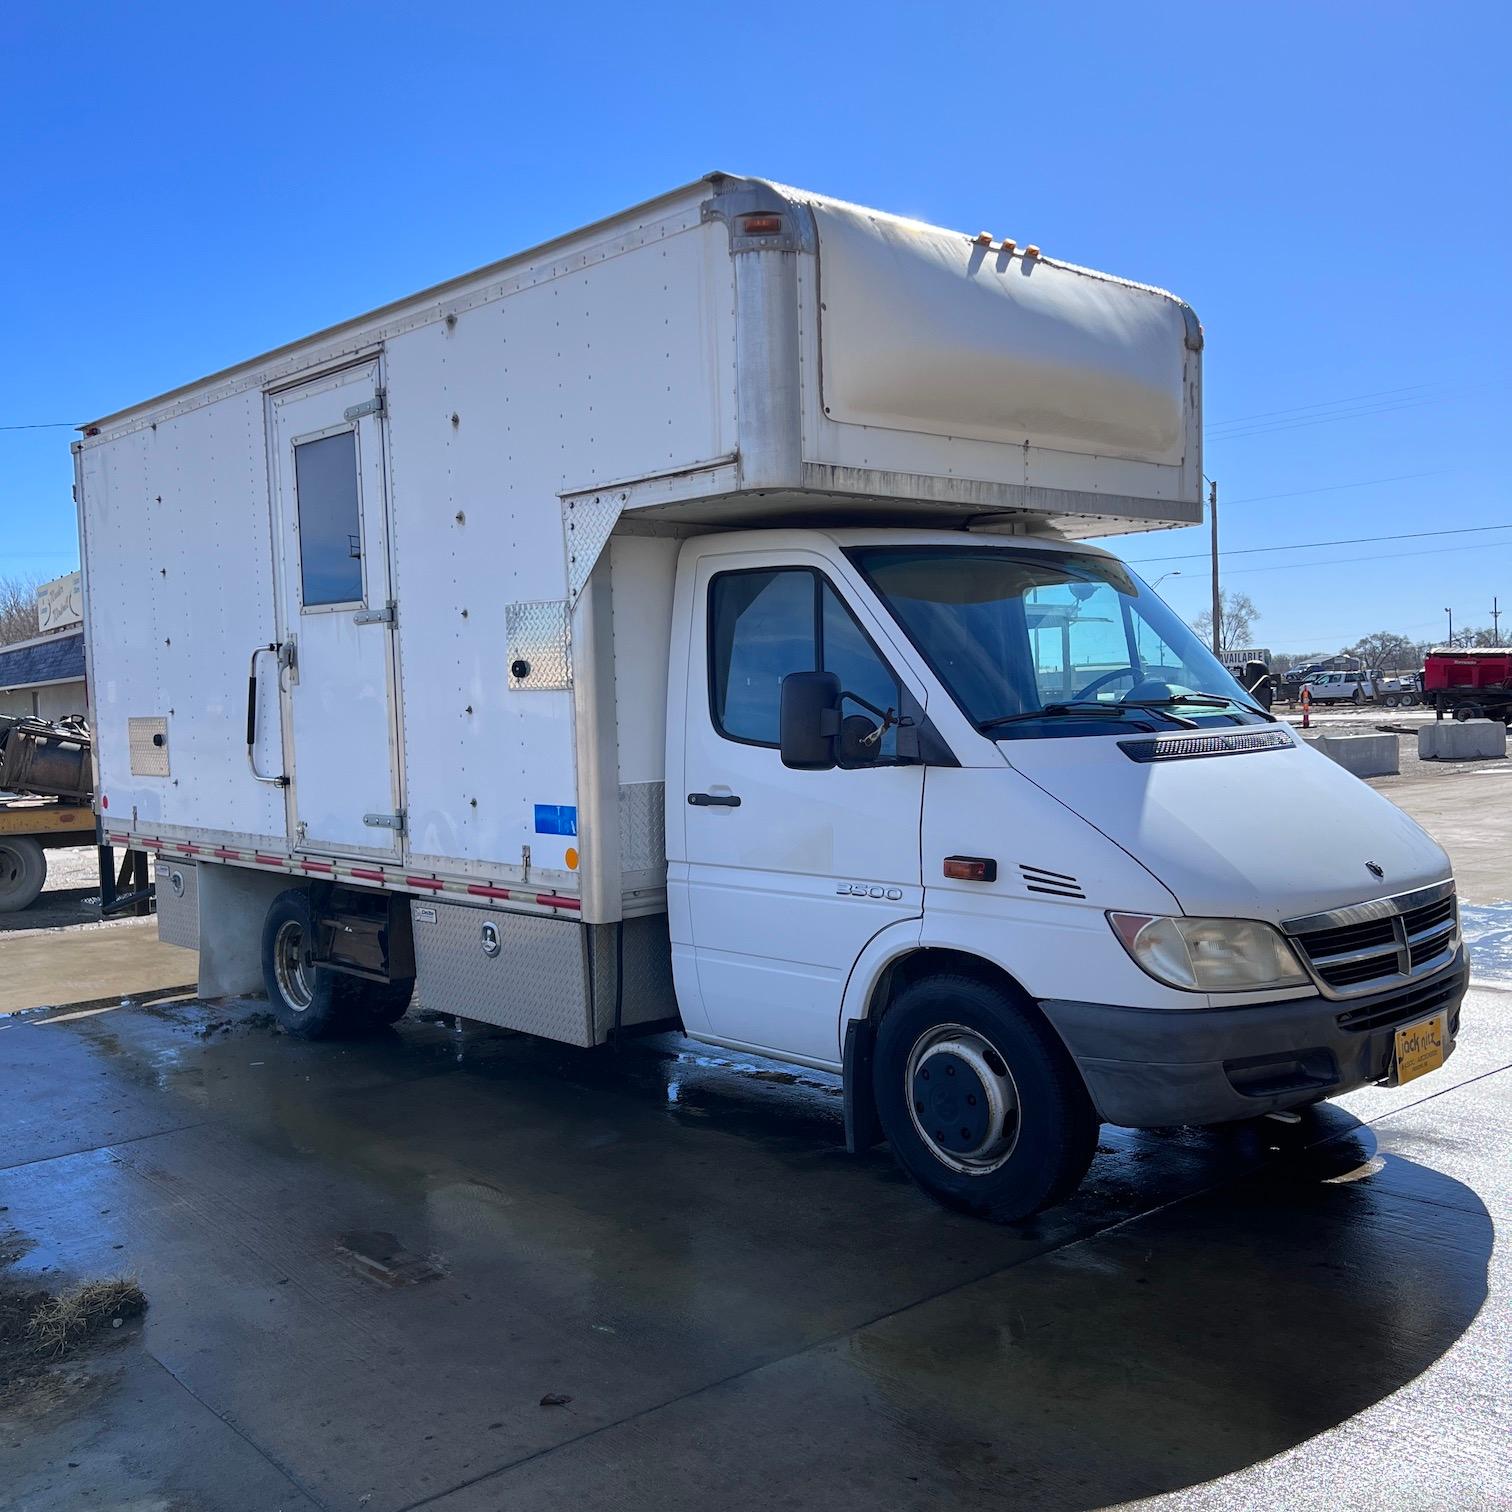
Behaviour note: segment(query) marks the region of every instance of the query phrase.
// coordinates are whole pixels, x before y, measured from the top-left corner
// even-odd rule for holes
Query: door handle
[[[716,806],[734,808],[741,806],[741,798],[732,794],[714,794],[697,792],[687,794],[688,805],[703,807]]]
[[[251,774],[260,782],[282,787],[289,786],[289,778],[285,775],[275,777],[263,775],[257,770],[255,762],[255,748],[257,740],[258,687],[257,658],[264,654],[281,654],[278,644],[256,647],[251,654],[249,665],[246,731],[247,757]]]

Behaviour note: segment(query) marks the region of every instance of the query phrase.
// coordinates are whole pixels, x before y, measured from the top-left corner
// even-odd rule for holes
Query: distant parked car
[[[1359,705],[1375,699],[1378,684],[1370,672],[1338,671],[1313,674],[1304,681],[1314,704],[1349,702]]]

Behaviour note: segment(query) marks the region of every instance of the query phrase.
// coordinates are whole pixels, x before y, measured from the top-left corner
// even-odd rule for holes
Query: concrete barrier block
[[[1418,757],[1425,760],[1465,760],[1505,758],[1507,753],[1507,728],[1500,720],[1482,719],[1459,721],[1444,719],[1423,725],[1418,732]]]
[[[1356,776],[1365,777],[1397,774],[1400,769],[1399,741],[1396,735],[1387,732],[1355,735],[1321,734],[1310,742],[1322,753]]]

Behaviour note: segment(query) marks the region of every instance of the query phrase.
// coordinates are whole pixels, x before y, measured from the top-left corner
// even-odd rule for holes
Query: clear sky
[[[12,0],[0,17],[0,288],[0,426],[77,423],[624,207],[715,168],[767,176],[972,232],[984,227],[1055,255],[1169,288],[1193,303],[1206,328],[1207,469],[1222,489],[1226,581],[1260,606],[1259,640],[1277,650],[1330,649],[1378,628],[1429,639],[1454,624],[1485,623],[1496,593],[1512,627],[1512,529],[1305,550],[1253,552],[1254,547],[1512,524],[1508,477],[1512,258],[1508,122],[1512,6],[1486,3],[948,5],[566,6],[324,4],[68,5]],[[67,430],[0,430],[0,573],[65,571],[77,564]],[[1126,538],[1119,547],[1168,597],[1190,617],[1207,599],[1204,531]]]

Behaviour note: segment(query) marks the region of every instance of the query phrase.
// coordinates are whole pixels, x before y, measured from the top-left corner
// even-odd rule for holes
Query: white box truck
[[[697,1040],[842,1073],[850,1146],[888,1141],[908,1173],[944,1203],[1005,1219],[1067,1194],[1088,1167],[1100,1120],[1141,1127],[1240,1120],[1431,1069],[1452,1049],[1466,973],[1447,858],[1407,817],[1270,719],[1133,571],[1076,538],[1193,524],[1201,518],[1201,330],[1189,307],[1162,291],[1079,268],[990,234],[962,235],[756,180],[716,174],[633,210],[89,425],[75,448],[100,820],[109,842],[156,855],[161,934],[197,949],[202,994],[266,991],[284,1028],[310,1037],[403,1014],[416,986],[427,1007],[587,1047],[649,1025],[676,1025]],[[1318,816],[1306,840],[1279,845],[1269,816],[1284,808]]]

